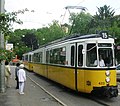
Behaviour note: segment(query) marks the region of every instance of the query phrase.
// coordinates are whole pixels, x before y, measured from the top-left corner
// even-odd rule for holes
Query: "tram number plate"
[[[105,85],[105,82],[99,82],[99,85]]]
[[[86,81],[86,84],[89,86],[91,86],[91,81]]]

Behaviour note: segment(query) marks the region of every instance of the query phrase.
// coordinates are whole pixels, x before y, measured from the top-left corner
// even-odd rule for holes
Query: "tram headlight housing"
[[[108,70],[105,72],[106,76],[110,76],[110,71]]]
[[[108,77],[106,77],[106,82],[109,83],[110,82],[110,78]]]

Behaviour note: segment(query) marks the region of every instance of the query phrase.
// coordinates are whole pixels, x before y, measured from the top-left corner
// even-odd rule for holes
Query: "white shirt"
[[[100,67],[106,66],[105,65],[104,60],[100,60],[99,63]]]
[[[104,60],[102,58],[99,62],[99,66],[102,67],[106,66],[105,65]],[[97,65],[97,60],[95,60],[94,65]]]
[[[24,69],[19,69],[18,74],[18,76],[19,82],[23,82],[26,81],[26,73]]]

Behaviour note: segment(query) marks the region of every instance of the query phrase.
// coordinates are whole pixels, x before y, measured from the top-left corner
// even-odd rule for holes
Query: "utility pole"
[[[4,61],[1,61],[0,64],[0,91],[1,93],[5,92],[5,71],[4,73],[5,68]],[[4,49],[4,35],[0,30],[0,48],[3,49]],[[4,8],[5,0],[0,0],[0,14],[3,13],[4,13]]]

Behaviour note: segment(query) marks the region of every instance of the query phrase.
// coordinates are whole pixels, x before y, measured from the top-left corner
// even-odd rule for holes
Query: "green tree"
[[[5,12],[6,13],[0,13],[0,30],[4,35],[5,37],[4,38],[8,40],[10,37],[10,35],[14,34],[12,33],[13,27],[13,23],[23,24],[21,23],[23,22],[19,19],[17,17],[18,14],[23,14],[27,11],[29,11],[27,8],[26,9],[20,10],[17,12],[13,12],[9,13]],[[3,60],[6,59],[7,58],[9,57],[7,57],[3,58],[2,56],[2,61]],[[3,51],[5,51],[0,48],[1,51],[0,52]],[[3,55],[0,55],[1,56]]]
[[[62,27],[57,23],[59,22],[55,20],[55,22],[54,20],[52,24],[48,24],[50,25],[47,27],[45,27],[38,29],[37,28],[36,35],[39,40],[39,44],[42,45],[57,39],[64,37],[66,33],[62,30]]]
[[[14,22],[19,24],[23,23],[21,21],[17,19],[17,13],[15,12],[11,12],[13,13],[1,13],[0,16],[0,32],[2,32],[5,36],[6,39],[7,37],[12,31],[12,25]],[[12,57],[9,57],[13,55],[5,55],[6,54],[10,54],[9,51],[7,51],[3,49],[0,48],[0,54],[4,54],[4,55],[0,55],[0,61],[3,60],[9,59]]]
[[[22,21],[18,19],[17,18],[17,12],[14,12],[10,13],[1,13],[0,16],[0,31],[6,36],[10,33],[12,32],[13,26],[12,28],[13,23],[23,24],[22,23]]]
[[[95,16],[94,17],[95,22],[94,20],[95,24],[95,26],[96,28],[101,30],[105,30],[112,26],[114,22],[113,18],[114,20],[114,12],[115,14],[114,8],[113,10],[110,6],[104,5],[105,6],[98,8],[97,6],[98,12],[97,11]]]
[[[38,48],[38,40],[35,34],[35,33],[28,32],[30,33],[26,33],[24,36],[23,38],[22,36],[22,40],[27,47],[31,48],[31,50],[34,50]]]
[[[18,55],[19,58],[22,59],[22,54],[23,54],[32,50],[32,46],[33,47],[35,47],[33,49],[36,49],[37,48],[36,45],[37,44],[34,39],[33,38],[37,37],[34,35],[35,31],[34,29],[29,30],[31,29],[17,29],[14,31],[15,32],[10,35],[9,34],[9,38],[8,43],[13,43],[14,47],[15,48],[13,48],[16,55]],[[34,40],[34,42],[32,41]]]
[[[82,13],[78,14],[72,13],[70,19],[69,18],[70,22],[74,25],[71,27],[71,33],[78,33],[83,34],[87,34],[89,30],[89,23],[90,23],[92,19],[92,15],[91,15],[88,13],[80,12]]]

